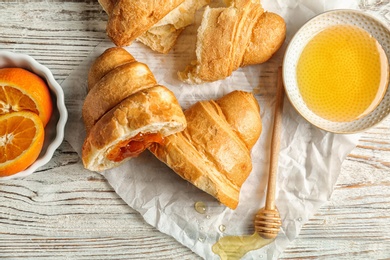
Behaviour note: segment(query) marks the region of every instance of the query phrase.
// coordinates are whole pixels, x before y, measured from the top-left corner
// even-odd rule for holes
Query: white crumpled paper
[[[173,91],[184,109],[200,100],[215,99],[236,89],[254,92],[260,105],[263,124],[263,133],[252,151],[253,170],[241,190],[239,207],[234,211],[222,205],[209,195],[198,189],[182,179],[147,151],[137,158],[133,159],[119,167],[102,173],[115,190],[129,206],[138,211],[146,221],[162,232],[170,235],[205,259],[219,259],[210,248],[220,237],[228,235],[248,235],[253,233],[253,220],[256,213],[265,204],[265,192],[269,160],[271,127],[276,86],[277,69],[281,65],[285,48],[292,36],[307,20],[324,11],[341,8],[358,8],[358,1],[317,0],[263,0],[263,6],[266,10],[278,13],[284,18],[287,24],[287,38],[285,44],[272,59],[263,64],[239,69],[228,79],[208,84],[193,86],[184,84],[177,79],[177,70],[183,70],[188,63],[195,58],[196,30],[201,18],[201,11],[197,16],[196,23],[186,29],[171,52],[166,55],[156,53],[136,41],[127,49],[138,61],[146,63],[154,74],[159,84],[164,85]],[[243,259],[276,259],[280,254],[299,233],[301,228],[323,203],[329,199],[341,168],[341,163],[358,142],[358,135],[340,135],[328,133],[314,127],[299,116],[285,97],[276,197],[276,203],[282,218],[282,229],[275,241],[261,249],[249,252]],[[62,84],[69,113],[65,138],[80,155],[85,133],[81,115],[81,109],[86,92],[87,72],[93,60],[105,50],[114,45],[108,40],[98,45],[89,56]],[[198,213],[194,208],[194,204],[199,201],[205,202],[207,208],[205,214]],[[227,228],[222,233],[219,229],[221,224]]]

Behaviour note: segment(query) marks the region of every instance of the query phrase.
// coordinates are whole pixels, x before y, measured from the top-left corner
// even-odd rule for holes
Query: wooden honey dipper
[[[254,223],[256,232],[264,238],[271,239],[276,237],[281,227],[281,219],[278,211],[275,205],[275,196],[276,180],[278,165],[278,155],[280,147],[280,135],[282,124],[283,101],[284,93],[284,89],[282,79],[282,71],[279,67],[278,74],[276,101],[274,115],[273,129],[271,143],[270,163],[268,183],[265,206],[257,212]]]

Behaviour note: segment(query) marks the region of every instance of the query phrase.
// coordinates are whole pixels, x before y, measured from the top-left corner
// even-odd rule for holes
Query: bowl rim
[[[365,17],[374,21],[378,24],[384,28],[390,33],[390,28],[386,24],[376,17],[368,13],[361,10],[351,9],[336,9],[325,11],[314,16],[305,22],[296,32],[290,40],[287,45],[283,58],[282,66],[283,82],[287,98],[289,99],[290,103],[299,114],[308,122],[314,126],[320,129],[331,133],[340,134],[353,134],[360,133],[377,125],[383,121],[390,116],[390,112],[379,120],[369,125],[360,128],[353,131],[341,130],[335,130],[327,128],[318,124],[314,122],[304,115],[293,101],[287,88],[286,79],[286,62],[289,54],[292,47],[292,43],[296,41],[296,40],[309,24],[320,17],[329,15],[333,13],[338,13],[357,14]],[[387,88],[385,94],[390,91],[390,77]],[[358,120],[363,119],[370,115],[373,111],[372,112]],[[390,55],[388,57],[387,56],[390,68]],[[339,122],[342,123],[352,123],[357,121],[352,121],[350,122]]]
[[[55,128],[55,137],[48,145],[45,152],[38,157],[34,163],[24,170],[12,175],[0,177],[0,180],[4,180],[23,177],[30,175],[40,167],[48,163],[52,158],[56,149],[60,146],[64,139],[65,126],[68,118],[68,112],[65,105],[65,96],[62,88],[58,82],[55,79],[51,71],[32,57],[26,54],[0,50],[0,58],[8,59],[16,64],[24,63],[24,66],[12,66],[14,67],[18,67],[26,69],[45,79],[50,91],[56,96],[56,107],[58,111],[58,121]]]

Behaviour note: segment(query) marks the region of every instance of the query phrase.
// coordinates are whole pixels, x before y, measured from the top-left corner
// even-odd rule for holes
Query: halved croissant
[[[240,91],[234,91],[215,101],[202,101],[195,104],[184,112],[187,120],[187,128],[183,131],[166,137],[163,143],[151,145],[149,149],[156,157],[167,165],[183,178],[216,198],[223,204],[233,209],[237,207],[239,200],[239,194],[242,185],[252,170],[250,151],[260,136],[262,128],[259,105],[251,93]]]
[[[266,61],[280,48],[284,41],[286,32],[286,26],[284,20],[279,15],[264,11],[261,5],[258,1],[250,0],[231,0],[228,7],[212,8],[206,7],[201,24],[198,30],[196,49],[196,60],[186,67],[184,71],[178,73],[179,78],[183,81],[192,84],[198,84],[223,79],[231,75],[233,71],[242,66],[262,63]]]
[[[82,114],[87,133],[82,149],[82,158],[85,168],[97,171],[105,170],[116,166],[144,151],[152,142],[162,142],[165,137],[182,130],[186,127],[186,121],[182,110],[174,94],[167,88],[157,84],[153,74],[145,64],[138,62],[124,49],[117,47],[106,50],[92,65],[89,74],[89,90],[83,105]]]
[[[193,23],[194,17],[196,11],[210,2],[210,0],[186,0],[160,1],[118,0],[99,0],[99,2],[109,16],[109,20],[107,26],[107,34],[117,46],[125,46],[130,45],[133,40],[138,40],[155,51],[162,53],[167,53],[174,45],[178,37],[185,27]]]

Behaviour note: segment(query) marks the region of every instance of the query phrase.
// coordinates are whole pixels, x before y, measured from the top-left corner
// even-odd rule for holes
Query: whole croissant
[[[166,136],[183,130],[186,126],[186,121],[182,110],[174,94],[167,88],[157,84],[153,74],[145,64],[136,61],[132,55],[122,48],[116,47],[107,50],[94,61],[89,72],[89,91],[84,101],[82,114],[87,134],[82,149],[82,158],[85,168],[96,171],[102,171],[116,166],[133,157],[137,156],[146,149],[152,142],[162,142]]]
[[[262,128],[259,105],[251,93],[240,91],[234,91],[215,101],[202,101],[195,104],[184,112],[187,120],[187,128],[183,131],[166,137],[163,143],[151,145],[149,149],[156,157],[167,165],[183,178],[216,198],[223,204],[233,209],[237,207],[239,200],[239,194],[242,185],[252,170],[252,165],[250,151],[260,136]]]
[[[175,0],[171,1],[131,0],[99,0],[100,4],[109,16],[107,27],[107,34],[117,46],[125,46],[130,45],[133,40],[138,40],[155,51],[162,53],[167,53],[173,47],[184,28],[193,23],[194,17],[196,11],[210,2],[210,0]]]
[[[286,32],[286,26],[284,20],[279,15],[269,12],[265,12],[261,5],[258,1],[250,0],[234,0],[229,2],[229,7],[214,8],[206,7],[201,24],[198,30],[196,49],[196,60],[186,67],[184,71],[178,73],[179,78],[183,81],[192,84],[197,84],[214,81],[226,78],[241,66],[262,63],[266,61],[280,48],[284,41]]]

